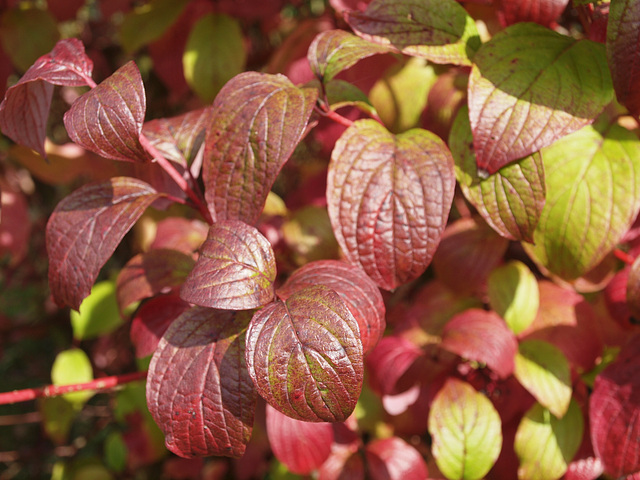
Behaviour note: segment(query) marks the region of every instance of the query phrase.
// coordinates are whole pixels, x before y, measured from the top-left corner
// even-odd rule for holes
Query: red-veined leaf
[[[149,156],[142,147],[139,140],[146,110],[146,98],[140,72],[134,62],[130,61],[97,86],[77,99],[64,116],[64,123],[71,139],[77,144],[106,158],[132,162],[149,160]]]
[[[362,346],[356,321],[340,296],[328,287],[318,285],[295,292],[285,302],[275,301],[255,313],[248,330],[246,354],[248,370],[259,393],[275,408],[293,418],[308,421],[344,421],[353,411],[361,390],[363,378]]]
[[[388,437],[390,438],[377,439],[369,443],[366,447],[365,452],[365,456],[367,460],[367,470],[371,480],[425,480],[428,476],[428,471],[426,463],[420,453],[413,447],[399,437]]]
[[[414,129],[395,136],[374,120],[360,120],[346,130],[335,146],[329,168],[327,194],[328,208],[336,238],[350,262],[360,266],[381,288],[391,290],[421,275],[429,264],[439,242],[447,220],[453,197],[455,183],[452,158],[445,144],[432,133],[419,129]]]
[[[497,0],[496,10],[500,21],[503,25],[509,25],[520,22],[534,22],[548,27],[552,26],[568,5],[569,0]]]
[[[603,45],[587,40],[578,41],[533,23],[517,23],[498,33],[488,42],[482,46],[475,57],[469,83],[469,113],[478,167],[483,176],[494,173],[512,161],[531,154],[590,123],[610,101],[613,93]]]
[[[317,97],[317,90],[296,88],[285,76],[264,74],[255,72],[246,72],[231,79],[215,98],[211,128],[206,135],[203,174],[207,201],[218,220],[237,219],[253,224],[260,215],[268,194],[279,171],[290,156],[304,133]]]
[[[238,457],[243,455],[252,431],[256,394],[254,387],[247,373],[244,354],[246,327],[250,317],[247,312],[239,313],[193,306],[173,322],[162,338],[151,361],[147,383],[147,405],[156,422],[164,432],[167,447],[176,454],[185,457],[220,455]]]
[[[262,306],[274,299],[274,284],[277,274],[274,253],[268,240],[255,228],[237,220],[218,221],[210,227],[207,239],[200,249],[200,256],[184,283],[181,292],[182,298],[198,305],[221,309],[238,310],[246,310]]]
[[[100,269],[112,254],[124,236],[152,202],[163,196],[141,180],[125,177],[114,177],[110,181],[90,184],[82,187],[63,199],[57,206],[49,219],[46,230],[46,240],[49,263],[49,283],[55,301],[60,305],[68,305],[77,310],[82,300],[88,295]]]

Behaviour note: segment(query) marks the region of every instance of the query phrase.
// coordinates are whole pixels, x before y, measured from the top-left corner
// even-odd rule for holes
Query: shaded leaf
[[[460,65],[471,65],[471,59],[480,45],[480,39],[474,21],[459,4],[452,0],[428,0],[417,2],[410,0],[373,0],[364,12],[353,11],[345,12],[345,19],[357,35],[374,43],[391,47],[395,50],[408,55],[423,57],[435,63],[450,63]]]
[[[87,296],[101,268],[112,254],[124,236],[152,202],[162,196],[147,184],[136,179],[124,177],[116,177],[106,182],[89,184],[77,190],[65,198],[57,205],[48,222],[46,230],[47,253],[49,260],[49,283],[55,301],[60,305],[68,305],[77,310],[83,298]]]
[[[120,42],[125,51],[132,53],[156,39],[160,37],[176,20],[189,2],[189,0],[153,0],[127,13],[124,17],[120,26],[119,37]]]
[[[606,63],[604,46],[588,40],[578,41],[533,23],[517,23],[498,33],[487,43],[482,46],[475,57],[469,83],[469,114],[478,166],[483,175],[495,173],[502,167],[515,160],[529,155],[592,122],[612,97],[611,80]]]
[[[316,89],[298,89],[285,76],[263,74],[255,72],[247,72],[237,76],[226,84],[214,102],[214,117],[206,138],[203,171],[207,202],[219,220],[236,219],[252,224],[257,220],[278,172],[291,155],[304,133],[317,97]]]
[[[433,134],[424,130],[416,129],[394,136],[374,120],[362,120],[356,122],[344,132],[334,148],[329,168],[327,194],[328,210],[336,237],[348,260],[359,266],[382,288],[390,290],[418,277],[428,266],[437,247],[448,217],[455,186],[452,158],[445,144]]]
[[[335,79],[325,84],[325,89],[330,108],[333,110],[348,106],[353,106],[375,118],[377,113],[367,95],[358,87],[344,80]]]
[[[200,256],[191,272],[186,279],[181,290],[181,297],[189,302],[208,307],[233,310],[247,310],[265,305],[274,299],[274,284],[277,274],[274,253],[268,240],[255,228],[238,220],[227,220],[218,222],[210,227],[208,236],[200,251]]]
[[[116,288],[114,282],[109,280],[104,280],[93,285],[90,293],[81,303],[78,311],[72,310],[70,313],[70,317],[74,340],[85,340],[94,339],[113,332],[125,322],[121,316],[116,299]]]
[[[310,262],[326,259],[336,258],[340,256],[339,246],[334,235],[326,207],[313,205],[307,205],[295,211],[285,219],[281,228],[283,240],[289,249],[293,262],[297,265],[304,265]]]
[[[146,110],[146,98],[140,72],[134,62],[130,61],[97,86],[77,99],[64,116],[64,123],[70,137],[75,143],[104,157],[124,161],[148,161],[149,157],[140,144],[139,139]]]
[[[434,399],[429,415],[429,432],[433,439],[433,454],[439,469],[449,479],[463,479],[474,480],[483,478],[495,463],[501,451],[502,443],[501,420],[491,401],[468,384],[457,379],[449,378]]]
[[[258,391],[272,406],[290,417],[307,421],[343,421],[351,414],[359,396],[363,379],[362,346],[356,321],[339,295],[327,287],[318,285],[295,292],[285,302],[275,301],[255,313],[248,330],[246,354],[248,371]]]
[[[409,340],[403,337],[392,335],[381,339],[371,355],[367,359],[367,368],[370,376],[369,381],[373,389],[384,395],[396,394],[402,391],[398,389],[398,382],[401,378],[420,357],[424,356],[424,352],[417,346]]]
[[[626,298],[629,312],[633,318],[640,318],[640,257],[636,258],[629,271],[626,288]]]
[[[570,0],[498,0],[496,7],[498,17],[503,25],[509,25],[520,22],[534,22],[544,26],[551,27],[566,8]]]
[[[365,451],[365,456],[367,460],[367,469],[370,476],[371,480],[422,480],[428,478],[428,471],[426,463],[418,450],[397,436],[387,438],[374,440],[367,445]]]
[[[167,448],[178,455],[186,457],[220,455],[236,457],[242,456],[251,435],[256,398],[255,389],[247,373],[244,355],[245,334],[249,316],[246,312],[238,313],[199,307],[193,307],[176,319],[165,333],[151,361],[147,383],[147,403],[153,417],[164,433]]]
[[[28,252],[29,248],[29,242],[32,229],[32,222],[29,216],[29,206],[27,198],[24,193],[20,190],[19,185],[15,185],[7,178],[0,176],[0,260],[3,265],[13,267],[18,265],[24,259]]]
[[[166,248],[181,251],[184,253],[190,254],[199,248],[206,239],[208,234],[209,226],[205,222],[198,220],[192,220],[181,217],[170,217],[162,220],[157,223],[156,236],[150,246],[151,249],[158,248]]]

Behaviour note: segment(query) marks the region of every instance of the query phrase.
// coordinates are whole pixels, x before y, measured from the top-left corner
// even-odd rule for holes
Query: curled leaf
[[[377,439],[369,443],[366,447],[365,452],[365,456],[367,460],[367,470],[372,480],[422,480],[428,478],[428,471],[427,464],[418,450],[407,442],[398,437],[388,437],[390,438]]]

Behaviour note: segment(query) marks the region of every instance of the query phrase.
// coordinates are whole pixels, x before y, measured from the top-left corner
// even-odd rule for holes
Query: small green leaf
[[[325,84],[325,89],[330,108],[334,110],[347,106],[354,106],[364,112],[373,117],[377,116],[377,111],[366,94],[356,86],[344,80],[335,79]]]
[[[128,453],[128,448],[120,432],[113,432],[107,436],[104,442],[104,457],[106,465],[112,470],[118,472],[122,472],[126,466]]]
[[[38,399],[38,408],[43,418],[42,423],[44,430],[49,438],[55,443],[59,445],[65,444],[68,440],[70,430],[74,420],[77,416],[78,410],[73,403],[63,396],[44,398]]]
[[[189,0],[152,0],[126,14],[121,25],[119,34],[120,42],[126,52],[131,53],[150,43],[160,37],[177,19],[189,2]]]
[[[74,338],[78,340],[85,340],[95,338],[113,331],[123,324],[123,320],[119,312],[118,304],[116,298],[116,289],[114,281],[103,281],[97,283],[92,287],[90,295],[83,300],[78,311],[72,310],[70,315]]]
[[[57,386],[62,385],[85,383],[93,380],[93,371],[91,363],[86,353],[82,349],[74,348],[60,352],[57,356],[52,367],[51,375],[53,384]],[[93,396],[94,391],[79,391],[76,392],[64,394],[64,398],[71,402],[78,410],[87,400]]]
[[[539,303],[539,291],[536,278],[526,265],[520,261],[514,260],[503,265],[493,270],[488,279],[488,291],[490,307],[503,318],[511,330],[516,334],[526,329],[534,320],[538,311]]]

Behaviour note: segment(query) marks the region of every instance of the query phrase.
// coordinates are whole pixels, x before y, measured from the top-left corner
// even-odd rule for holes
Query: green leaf
[[[524,416],[517,429],[514,446],[516,453],[520,460],[520,466],[518,470],[518,479],[523,480],[554,480],[560,478],[564,474],[577,451],[582,441],[584,425],[583,415],[576,401],[572,400],[564,417],[559,419],[552,415],[550,411],[539,404],[535,404]]]
[[[118,472],[122,472],[126,466],[128,453],[128,449],[121,433],[116,431],[107,436],[104,442],[104,457],[106,465],[112,470]]]
[[[75,405],[64,396],[59,396],[55,397],[45,398],[38,399],[38,409],[43,418],[42,423],[44,430],[49,438],[55,443],[59,445],[65,444],[68,440],[69,434],[74,420],[78,414],[78,410]]]
[[[358,36],[375,43],[390,47],[403,54],[425,58],[434,63],[464,65],[471,65],[471,60],[480,46],[480,40],[474,20],[469,16],[463,7],[453,0],[423,0],[419,2],[412,0],[373,0],[364,12],[353,11],[345,12],[345,19]]]
[[[204,102],[211,102],[227,81],[244,70],[246,58],[243,35],[238,21],[231,17],[220,14],[209,14],[200,18],[191,30],[183,56],[183,66],[185,79],[189,85]]]
[[[514,375],[518,380],[543,406],[547,408],[558,418],[564,417],[571,401],[572,391],[569,363],[561,350],[545,341],[532,339],[521,342],[515,358],[515,366]]]
[[[111,281],[103,281],[97,283],[92,287],[90,295],[83,300],[78,311],[72,310],[70,315],[74,338],[77,340],[88,340],[112,332],[124,323],[123,319],[120,315],[118,305],[116,298],[116,291],[115,282]]]
[[[344,80],[334,79],[325,84],[325,89],[330,108],[334,110],[347,106],[354,106],[373,117],[377,116],[377,111],[366,94],[356,86]]]
[[[491,227],[502,236],[509,239],[529,242],[533,241],[533,233],[538,223],[545,201],[545,178],[542,157],[537,153],[517,161],[502,168],[493,175],[485,179],[479,178],[475,155],[473,148],[473,139],[468,118],[468,108],[463,106],[456,117],[449,136],[449,145],[455,161],[456,177],[464,195]]]
[[[93,371],[91,363],[86,353],[82,349],[74,348],[60,352],[57,356],[52,366],[51,375],[53,384],[57,386],[62,385],[85,383],[93,380]],[[82,407],[86,401],[94,395],[94,391],[80,391],[64,394],[63,397],[70,402],[78,409]]]
[[[483,478],[495,463],[501,451],[502,443],[501,420],[490,400],[465,382],[450,377],[438,393],[431,406],[428,423],[429,432],[433,439],[433,454],[439,469],[449,479],[459,479],[474,480]]]
[[[159,38],[177,19],[189,2],[189,0],[153,0],[145,4],[126,14],[121,25],[119,35],[121,45],[127,53],[131,53]]]
[[[488,286],[489,303],[492,309],[502,317],[513,332],[517,334],[526,329],[534,320],[537,314],[539,305],[539,291],[536,278],[525,264],[517,260],[513,260],[493,270],[488,279]]]
[[[589,124],[614,97],[603,45],[587,40],[578,41],[533,23],[517,23],[498,33],[480,49],[475,57],[469,83],[469,113],[478,168],[485,174],[492,174],[508,163],[531,154],[561,138]]]
[[[542,152],[547,186],[547,202],[542,212],[539,224],[534,233],[534,245],[523,245],[536,262],[552,273],[568,281],[578,278],[596,266],[615,246],[630,226],[640,207],[640,143],[635,134],[618,125],[611,125],[602,133],[590,126],[560,140]]]

